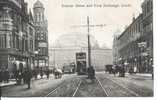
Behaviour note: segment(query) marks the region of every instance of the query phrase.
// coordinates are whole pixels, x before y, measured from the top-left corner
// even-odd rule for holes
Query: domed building
[[[37,0],[33,6],[34,23],[35,25],[35,49],[36,53],[35,60],[35,68],[41,68],[45,69],[48,68],[49,64],[48,66],[49,63],[48,60],[49,62],[48,58],[49,60],[48,47],[49,43],[48,42],[48,26],[47,17],[46,19],[44,12],[45,14],[45,9],[43,4],[38,0]]]
[[[79,48],[88,47],[88,41],[87,34],[73,33],[69,34],[66,34],[62,35],[56,40],[54,44],[53,44],[55,48]],[[90,38],[91,47],[98,47],[99,49],[99,46],[97,42],[94,37],[94,36],[91,35]]]
[[[37,0],[35,4],[34,3],[34,8],[44,8],[43,4],[38,0]]]
[[[75,63],[76,65],[76,53],[81,52],[85,52],[86,54],[86,62],[88,63],[88,45],[88,41],[87,34],[72,33],[70,34],[65,34],[61,36],[57,39],[53,45],[54,46],[49,49],[49,54],[50,59],[49,63],[51,67],[57,67],[61,68],[66,65],[69,65],[71,63]],[[100,48],[98,43],[94,36],[90,36],[91,46],[91,62],[92,66],[94,66],[97,71],[105,70],[104,69],[104,65],[108,64],[112,64],[112,50],[106,47],[102,48]]]

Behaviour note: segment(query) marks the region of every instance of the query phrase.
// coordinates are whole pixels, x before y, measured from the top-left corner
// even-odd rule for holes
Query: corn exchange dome
[[[69,34],[66,34],[62,35],[55,41],[54,46],[55,47],[60,48],[64,48],[68,47],[72,48],[87,47],[88,45],[88,41],[87,34],[73,33]],[[94,36],[90,35],[90,42],[92,47],[96,47],[99,48],[99,46],[96,40],[95,40]]]

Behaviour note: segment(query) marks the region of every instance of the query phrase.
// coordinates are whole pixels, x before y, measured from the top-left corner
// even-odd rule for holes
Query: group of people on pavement
[[[28,85],[28,89],[30,89],[31,78],[33,77],[32,70],[28,68],[24,68],[23,70],[18,70],[14,72],[15,78],[18,85],[21,85],[23,81],[23,84],[27,84]]]
[[[119,73],[119,77],[125,77],[126,69],[127,66],[124,64],[120,64],[122,65],[114,65],[108,70],[106,71],[109,71],[110,75],[111,73],[114,74],[115,77],[117,73],[118,75]],[[129,74],[135,74],[139,71],[137,71],[137,67],[135,65],[134,67],[130,67],[128,71]],[[154,79],[154,74],[153,67],[151,68],[152,70],[151,69],[152,79]]]
[[[17,84],[20,84],[18,85],[22,84],[23,81],[23,83],[28,85],[28,89],[30,89],[31,78],[32,80],[33,76],[36,80],[38,76],[40,74],[41,79],[42,79],[45,72],[46,75],[48,79],[49,77],[50,71],[48,70],[50,69],[48,69],[44,71],[43,71],[42,67],[39,71],[39,73],[36,69],[32,70],[28,68],[24,68],[23,70],[18,70],[14,72],[16,73],[14,73]]]
[[[9,81],[9,73],[8,69],[0,69],[0,82],[3,82],[8,83]]]
[[[43,70],[42,67],[39,71],[35,69],[33,69],[33,70],[28,67],[26,68],[24,68],[16,70],[13,71],[13,76],[11,77],[11,76],[7,68],[0,69],[0,82],[3,83],[1,82],[8,83],[9,83],[9,80],[10,78],[14,78],[16,81],[17,85],[26,84],[28,85],[28,89],[30,89],[31,79],[34,77],[36,80],[39,74],[42,79],[44,74],[48,77],[46,78],[49,79],[49,75],[50,73],[49,69]]]

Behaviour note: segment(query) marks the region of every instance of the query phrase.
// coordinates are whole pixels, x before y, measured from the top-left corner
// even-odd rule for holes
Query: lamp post
[[[88,29],[88,67],[91,67],[91,50],[90,39],[89,26],[89,16],[87,16],[87,23],[88,27],[87,25]]]

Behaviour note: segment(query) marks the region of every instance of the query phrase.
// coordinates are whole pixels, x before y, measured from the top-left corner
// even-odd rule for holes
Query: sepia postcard
[[[55,97],[66,97],[70,98],[95,97],[103,99],[110,97],[111,99],[117,97],[128,97],[126,98],[135,97],[146,97],[149,99],[154,99],[154,82],[155,78],[154,71],[154,55],[153,8],[153,0],[0,0],[0,87],[1,99],[14,99],[31,98],[33,97],[43,99],[51,97],[52,100]]]

